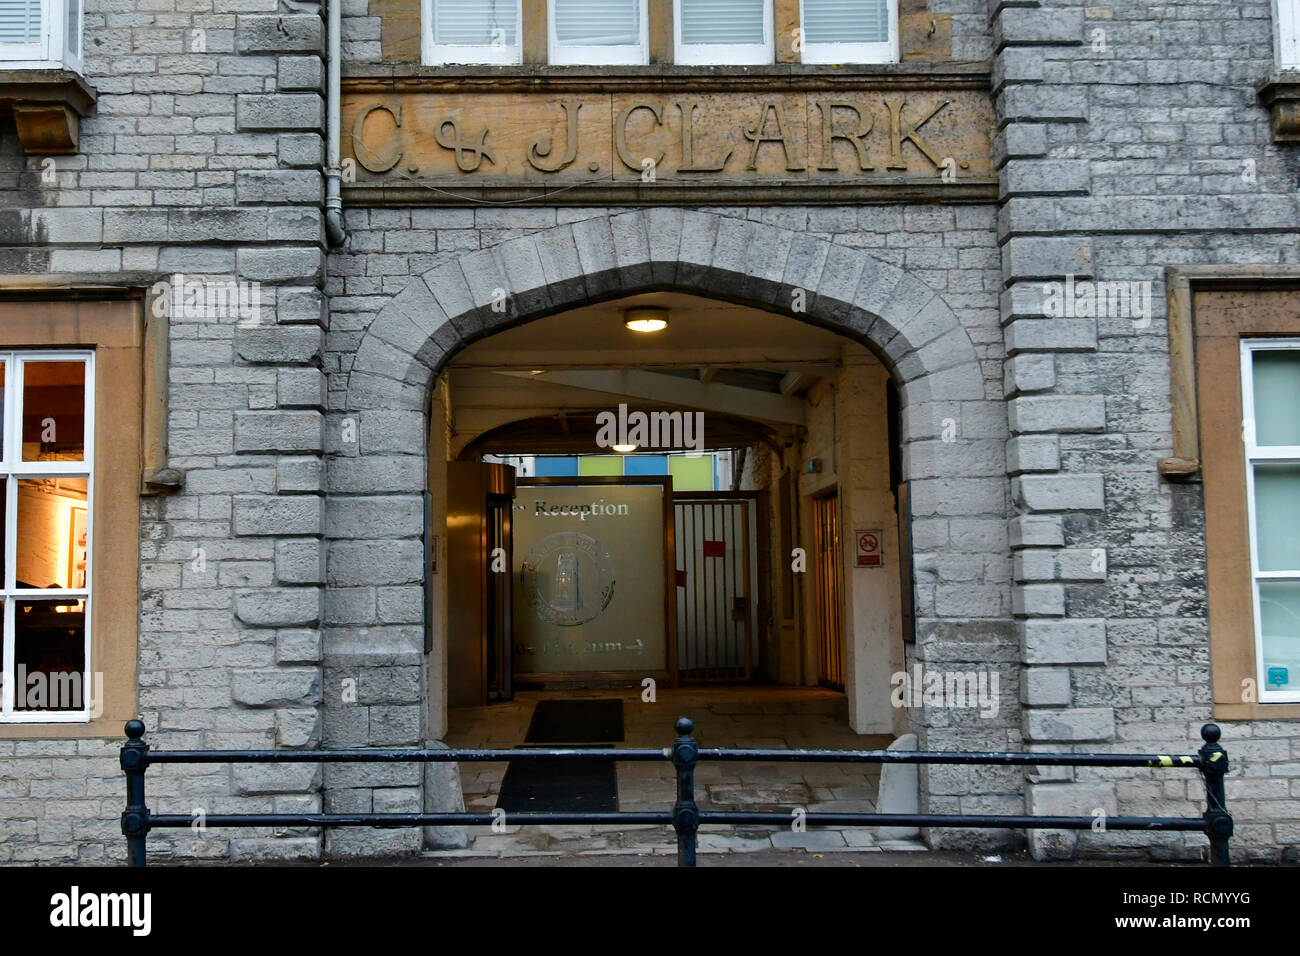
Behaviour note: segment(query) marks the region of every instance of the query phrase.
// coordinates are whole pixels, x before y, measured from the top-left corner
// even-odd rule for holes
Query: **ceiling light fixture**
[[[639,446],[632,444],[616,444],[611,446],[613,451],[622,454],[628,454],[636,451]]]
[[[668,323],[669,309],[660,307],[636,307],[625,309],[624,314],[624,323],[627,328],[635,332],[648,333],[661,331],[667,327]]]

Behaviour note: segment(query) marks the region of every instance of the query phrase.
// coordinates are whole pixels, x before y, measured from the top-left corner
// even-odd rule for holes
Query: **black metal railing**
[[[691,736],[695,724],[684,717],[675,722],[679,736],[665,749],[565,748],[529,749],[411,749],[200,751],[152,750],[144,740],[144,722],[135,719],[126,724],[127,743],[121,748],[120,762],[127,779],[127,807],[120,819],[132,866],[146,865],[146,838],[153,829],[190,828],[197,820],[189,814],[153,814],[146,805],[145,772],[154,764],[243,763],[356,763],[497,762],[569,759],[635,762],[670,761],[677,776],[677,799],[670,811],[585,811],[509,813],[511,825],[576,824],[616,825],[669,824],[676,830],[678,866],[695,867],[698,829],[705,824],[773,824],[772,812],[700,810],[694,795],[694,771],[701,761],[1125,767],[1158,768],[1196,768],[1204,777],[1207,805],[1202,817],[981,815],[808,812],[801,819],[806,826],[869,827],[924,827],[1203,832],[1209,840],[1211,864],[1228,867],[1233,821],[1226,807],[1224,785],[1228,764],[1217,724],[1205,724],[1201,733],[1204,742],[1197,753],[1185,755],[813,750],[787,749],[701,749]],[[205,827],[341,827],[490,826],[501,822],[501,814],[462,811],[429,813],[308,813],[206,814],[201,821]]]

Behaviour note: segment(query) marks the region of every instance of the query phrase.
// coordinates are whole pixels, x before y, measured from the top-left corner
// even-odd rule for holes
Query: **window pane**
[[[805,41],[811,43],[854,43],[887,42],[889,37],[888,5],[886,0],[802,0],[802,12]]]
[[[67,8],[66,37],[66,45],[68,52],[75,56],[80,56],[81,26],[81,0],[68,0]]]
[[[20,599],[15,602],[14,680],[15,710],[80,710],[84,706],[85,686],[85,614],[78,601],[67,599],[42,600],[25,602]]]
[[[22,455],[23,461],[84,461],[85,394],[86,366],[84,362],[38,362],[23,364]]]
[[[517,22],[518,0],[433,0],[433,20],[434,42],[443,45],[488,46],[512,47],[517,43]]]
[[[8,363],[4,361],[0,361],[0,423],[3,423],[4,417],[5,389],[6,377],[8,369]],[[0,461],[4,456],[4,429],[2,424],[0,424]]]
[[[640,16],[641,0],[552,0],[556,40],[561,44],[581,46],[608,46],[625,45],[634,46],[640,43]]]
[[[1263,349],[1252,352],[1256,442],[1259,446],[1300,445],[1300,349]]]
[[[614,456],[584,456],[579,459],[579,476],[623,476],[623,456]]]
[[[538,456],[535,460],[535,477],[567,477],[578,476],[578,460],[576,456],[547,457]]]
[[[1263,651],[1264,681],[1267,688],[1273,690],[1300,690],[1300,582],[1260,582],[1260,611]]]
[[[25,479],[18,481],[17,532],[15,583],[18,588],[80,588],[85,586],[86,574],[87,480],[83,478],[61,478]]]
[[[672,456],[669,460],[669,467],[673,480],[674,491],[715,491],[714,475],[715,455],[707,454],[698,457],[684,456]]]
[[[624,474],[628,476],[659,476],[668,474],[668,456],[633,456],[624,458]]]
[[[1258,566],[1260,571],[1300,571],[1300,464],[1255,464],[1256,531],[1258,550]]]
[[[772,0],[681,0],[681,43],[686,44],[764,44],[764,7]]]
[[[41,0],[0,0],[0,44],[26,44],[39,42],[41,29]]]

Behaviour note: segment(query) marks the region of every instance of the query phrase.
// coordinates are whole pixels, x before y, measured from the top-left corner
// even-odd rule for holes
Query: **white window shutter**
[[[635,46],[641,43],[641,0],[551,0],[553,12],[555,38],[557,43],[568,46]]]
[[[765,8],[773,0],[680,0],[680,43],[687,45],[760,45],[765,43]]]
[[[805,43],[884,43],[890,40],[888,0],[801,0]]]
[[[0,52],[4,45],[18,45],[27,46],[41,42],[42,35],[42,0],[0,0]]]
[[[513,47],[518,43],[518,0],[433,0],[433,42],[441,46],[490,47],[497,44]]]

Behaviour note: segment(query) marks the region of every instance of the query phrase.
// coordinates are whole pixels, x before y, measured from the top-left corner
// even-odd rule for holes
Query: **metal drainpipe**
[[[325,220],[326,235],[330,246],[341,246],[347,237],[344,225],[341,191],[340,141],[341,69],[341,0],[327,0],[328,61],[327,66],[327,136]]]

